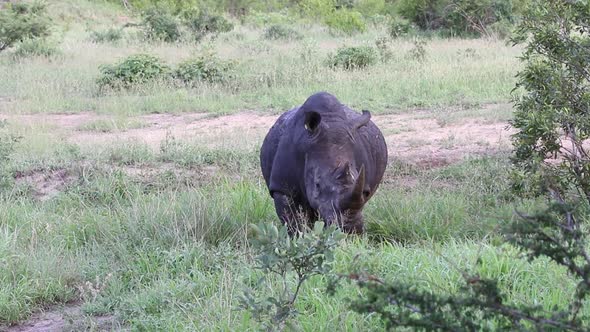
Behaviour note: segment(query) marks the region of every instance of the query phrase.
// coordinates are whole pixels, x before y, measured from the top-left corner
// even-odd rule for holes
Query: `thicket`
[[[194,58],[181,62],[173,72],[173,77],[187,85],[193,86],[199,82],[217,83],[225,81],[230,78],[229,73],[234,66],[232,62],[224,61],[211,54],[205,54]]]
[[[449,34],[469,34],[489,36],[517,22],[529,0],[399,0],[396,5],[397,12],[403,17],[411,21],[423,30],[442,30]]]
[[[105,88],[114,90],[127,89],[140,86],[149,83],[166,80],[176,81],[189,86],[195,86],[198,82],[216,83],[223,82],[230,78],[230,71],[234,66],[233,62],[223,61],[210,52],[184,61],[179,64],[176,68],[172,68],[160,59],[154,56],[146,54],[137,54],[129,56],[114,64],[104,65],[100,67],[100,75],[96,82],[100,90],[104,90]]]
[[[158,58],[147,54],[136,54],[128,57],[115,64],[109,65],[104,65],[100,67],[101,76],[98,78],[97,83],[100,89],[108,88],[115,89],[123,89],[143,84],[160,79],[166,78],[170,71],[170,68]]]
[[[27,3],[16,2],[5,5],[5,9],[0,3],[0,52],[9,48],[20,42],[30,39],[44,38],[50,34],[51,23],[49,19],[46,15],[46,8],[41,2]]]
[[[411,26],[430,31],[441,31],[446,34],[461,35],[507,36],[514,25],[518,22],[530,0],[398,0],[394,1],[380,0],[278,0],[261,2],[250,0],[224,0],[220,1],[204,0],[179,1],[175,0],[121,0],[129,7],[141,11],[158,6],[166,8],[174,15],[200,8],[207,8],[209,12],[224,13],[241,18],[251,15],[258,17],[257,22],[264,13],[273,13],[288,10],[287,16],[324,23],[332,32],[350,34],[364,31],[369,23],[384,23],[391,22],[389,29],[390,33],[395,36],[406,33]],[[270,23],[286,23],[274,20]]]
[[[169,8],[159,5],[142,11],[142,20],[141,25],[148,40],[171,42],[179,41],[185,33],[188,38],[198,42],[208,35],[215,36],[220,33],[231,31],[235,26],[222,16],[205,10],[199,10],[194,8],[183,10],[177,13]]]
[[[378,59],[378,54],[374,47],[366,46],[359,46],[357,47],[340,47],[335,54],[330,54],[326,61],[328,65],[333,68],[342,68],[348,70],[361,69],[375,64]]]

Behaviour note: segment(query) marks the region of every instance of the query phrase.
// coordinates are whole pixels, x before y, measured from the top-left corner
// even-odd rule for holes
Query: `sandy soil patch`
[[[47,311],[35,313],[26,321],[21,324],[9,327],[4,330],[0,327],[0,331],[13,332],[51,332],[74,331],[86,330],[103,331],[109,331],[117,328],[117,324],[114,316],[109,316],[87,317],[83,315],[79,304],[71,304],[63,307],[55,307]]]
[[[246,147],[259,144],[279,115],[268,115],[249,112],[244,112],[228,116],[214,117],[201,113],[175,115],[171,114],[154,114],[135,117],[130,119],[140,121],[145,125],[140,128],[109,132],[85,131],[79,129],[84,125],[99,119],[108,119],[108,116],[90,113],[72,114],[10,115],[8,119],[27,124],[45,122],[63,130],[68,141],[80,145],[110,144],[128,141],[142,142],[156,150],[169,135],[176,139],[189,141],[211,147],[228,144],[239,144]],[[416,111],[411,113],[390,115],[374,115],[373,120],[383,132],[388,145],[390,157],[427,168],[438,167],[459,161],[467,155],[483,155],[510,148],[510,131],[505,122],[480,121],[476,118],[467,118],[453,121],[447,124],[441,122],[433,112],[425,111]]]
[[[47,200],[59,194],[64,188],[78,179],[78,177],[65,169],[58,169],[56,170],[37,170],[24,173],[17,173],[15,177],[16,184],[21,185],[25,184],[30,186],[34,198],[41,201]]]

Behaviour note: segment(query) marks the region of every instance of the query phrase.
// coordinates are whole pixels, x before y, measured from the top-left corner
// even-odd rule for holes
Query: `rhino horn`
[[[352,201],[362,203],[364,200],[363,194],[365,183],[365,169],[364,164],[363,164],[360,169],[359,173],[354,185],[352,193]]]
[[[366,125],[369,121],[371,117],[371,113],[369,111],[365,110],[363,110],[361,115],[355,120],[354,125],[354,129],[358,129],[361,127]]]

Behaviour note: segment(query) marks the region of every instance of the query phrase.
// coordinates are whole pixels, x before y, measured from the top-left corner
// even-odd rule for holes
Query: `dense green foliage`
[[[221,60],[212,54],[206,54],[195,58],[186,60],[179,64],[173,73],[173,77],[189,85],[193,85],[202,82],[207,82],[211,83],[222,82],[229,78],[229,71],[233,68],[233,64],[229,62]]]
[[[29,39],[40,38],[49,36],[50,22],[45,13],[45,6],[40,3],[36,2],[32,4],[24,3],[17,3],[9,4],[7,9],[3,9],[0,3],[0,52],[12,46],[16,43]]]
[[[331,67],[338,67],[349,70],[360,69],[374,64],[378,61],[377,51],[373,47],[367,46],[360,46],[356,47],[342,47],[337,50],[335,54],[329,56],[326,63]]]
[[[144,29],[146,38],[150,40],[160,40],[166,42],[173,42],[179,40],[181,36],[180,26],[178,18],[163,7],[154,7],[147,10],[142,13],[142,25]]]
[[[366,29],[366,25],[361,14],[359,12],[351,10],[340,9],[333,11],[330,15],[325,18],[325,23],[332,31],[345,33],[346,34],[352,34],[360,32],[364,32]]]
[[[259,2],[250,0],[213,1],[205,0],[178,1],[170,0],[159,1],[153,0],[129,0],[125,2],[138,10],[145,10],[154,6],[162,6],[177,14],[197,8],[207,8],[214,12],[223,12],[240,17],[256,16],[259,21],[264,15],[268,19],[280,10],[286,10],[289,16],[309,21],[324,23],[333,33],[351,34],[365,31],[368,23],[386,23],[391,17],[395,23],[390,27],[390,32],[397,37],[399,33],[405,33],[409,26],[403,20],[408,20],[423,30],[442,30],[445,34],[460,35],[507,36],[511,28],[520,18],[529,0],[398,0],[394,1],[378,0],[301,0],[297,1],[281,0]]]
[[[514,162],[519,166],[515,186],[522,191],[551,191],[560,196],[567,195],[570,189],[574,188],[580,196],[574,200],[581,198],[590,203],[590,160],[587,147],[583,144],[590,136],[590,125],[588,118],[590,111],[590,77],[588,64],[590,63],[590,4],[586,1],[557,1],[534,7],[519,28],[515,41],[520,42],[528,41],[523,57],[527,65],[518,75],[518,87],[527,92],[515,101],[517,106],[512,124],[519,132],[513,137],[515,148]]]
[[[410,20],[416,24],[421,28],[427,30],[434,30],[441,29],[451,34],[465,34],[489,35],[494,32],[490,27],[499,22],[514,23],[522,12],[524,5],[527,1],[517,0],[406,0],[400,0],[397,5],[398,12],[404,17]]]
[[[390,20],[388,26],[388,31],[389,35],[393,38],[396,38],[404,36],[411,32],[413,29],[413,27],[410,21],[406,19],[395,17]]]
[[[241,300],[241,307],[250,311],[258,322],[263,323],[267,330],[283,330],[286,325],[292,327],[295,322],[291,320],[298,314],[294,306],[302,286],[313,276],[330,275],[333,267],[335,249],[344,236],[335,225],[326,228],[322,222],[315,222],[313,230],[306,230],[293,238],[289,237],[286,225],[277,226],[273,224],[251,225],[251,237],[250,242],[256,254],[257,268],[265,272],[268,276],[272,275],[282,279],[283,288],[278,293],[277,297],[269,297],[262,299],[257,299],[256,295],[249,289]],[[294,287],[290,287],[289,281],[294,276],[296,281]],[[257,285],[262,288],[265,285]]]
[[[273,24],[264,29],[264,38],[271,40],[282,40],[301,39],[304,37],[294,29],[286,25],[280,24]]]
[[[227,20],[223,16],[210,13],[204,10],[197,11],[199,12],[192,11],[188,11],[183,14],[185,24],[191,33],[191,37],[197,41],[199,41],[208,35],[216,36],[217,34],[231,31],[234,27],[232,23]]]
[[[168,75],[170,68],[162,62],[159,58],[145,54],[137,54],[128,57],[113,65],[104,65],[100,67],[101,75],[97,81],[98,85],[101,89],[107,87],[113,89],[127,88],[164,78]]]

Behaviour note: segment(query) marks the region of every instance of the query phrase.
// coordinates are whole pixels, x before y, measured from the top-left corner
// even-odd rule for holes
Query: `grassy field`
[[[520,50],[506,45],[504,41],[477,39],[427,39],[423,62],[409,56],[414,41],[401,39],[391,41],[392,60],[359,71],[332,70],[323,63],[328,54],[343,45],[371,45],[386,32],[378,26],[353,37],[338,37],[315,25],[295,25],[305,38],[293,41],[265,41],[262,29],[245,24],[204,43],[154,44],[140,41],[133,30],[118,44],[92,44],[86,24],[121,25],[130,20],[117,8],[74,0],[57,2],[48,9],[61,24],[54,35],[62,53],[57,56],[13,59],[9,53],[0,54],[0,119],[5,119],[0,132],[21,137],[2,171],[9,183],[0,194],[0,330],[25,321],[52,321],[67,330],[93,329],[170,330],[257,330],[257,325],[248,312],[236,310],[239,296],[263,275],[253,267],[252,253],[247,242],[247,224],[277,220],[259,169],[258,151],[263,138],[278,113],[303,102],[308,95],[320,90],[329,91],[353,108],[371,110],[386,137],[391,158],[382,187],[365,208],[368,232],[361,237],[348,237],[337,251],[336,269],[347,272],[359,254],[367,271],[385,278],[414,281],[426,289],[451,293],[459,287],[462,269],[477,269],[482,275],[499,278],[511,301],[539,303],[547,308],[565,308],[575,285],[562,282],[566,271],[542,260],[527,263],[514,248],[499,244],[498,226],[512,220],[514,208],[526,211],[542,205],[541,201],[517,199],[508,189],[509,132],[503,130],[512,112],[509,103]],[[101,94],[96,84],[100,66],[138,52],[154,54],[172,65],[205,50],[214,50],[221,58],[236,61],[235,78],[228,84],[202,84],[193,88],[179,88],[164,81],[129,91]],[[325,281],[317,277],[304,286],[298,306],[298,325],[305,331],[378,330],[385,328],[376,317],[353,314],[344,299],[358,295],[355,287],[345,287],[333,297],[325,295]],[[273,295],[274,287],[264,291]]]

